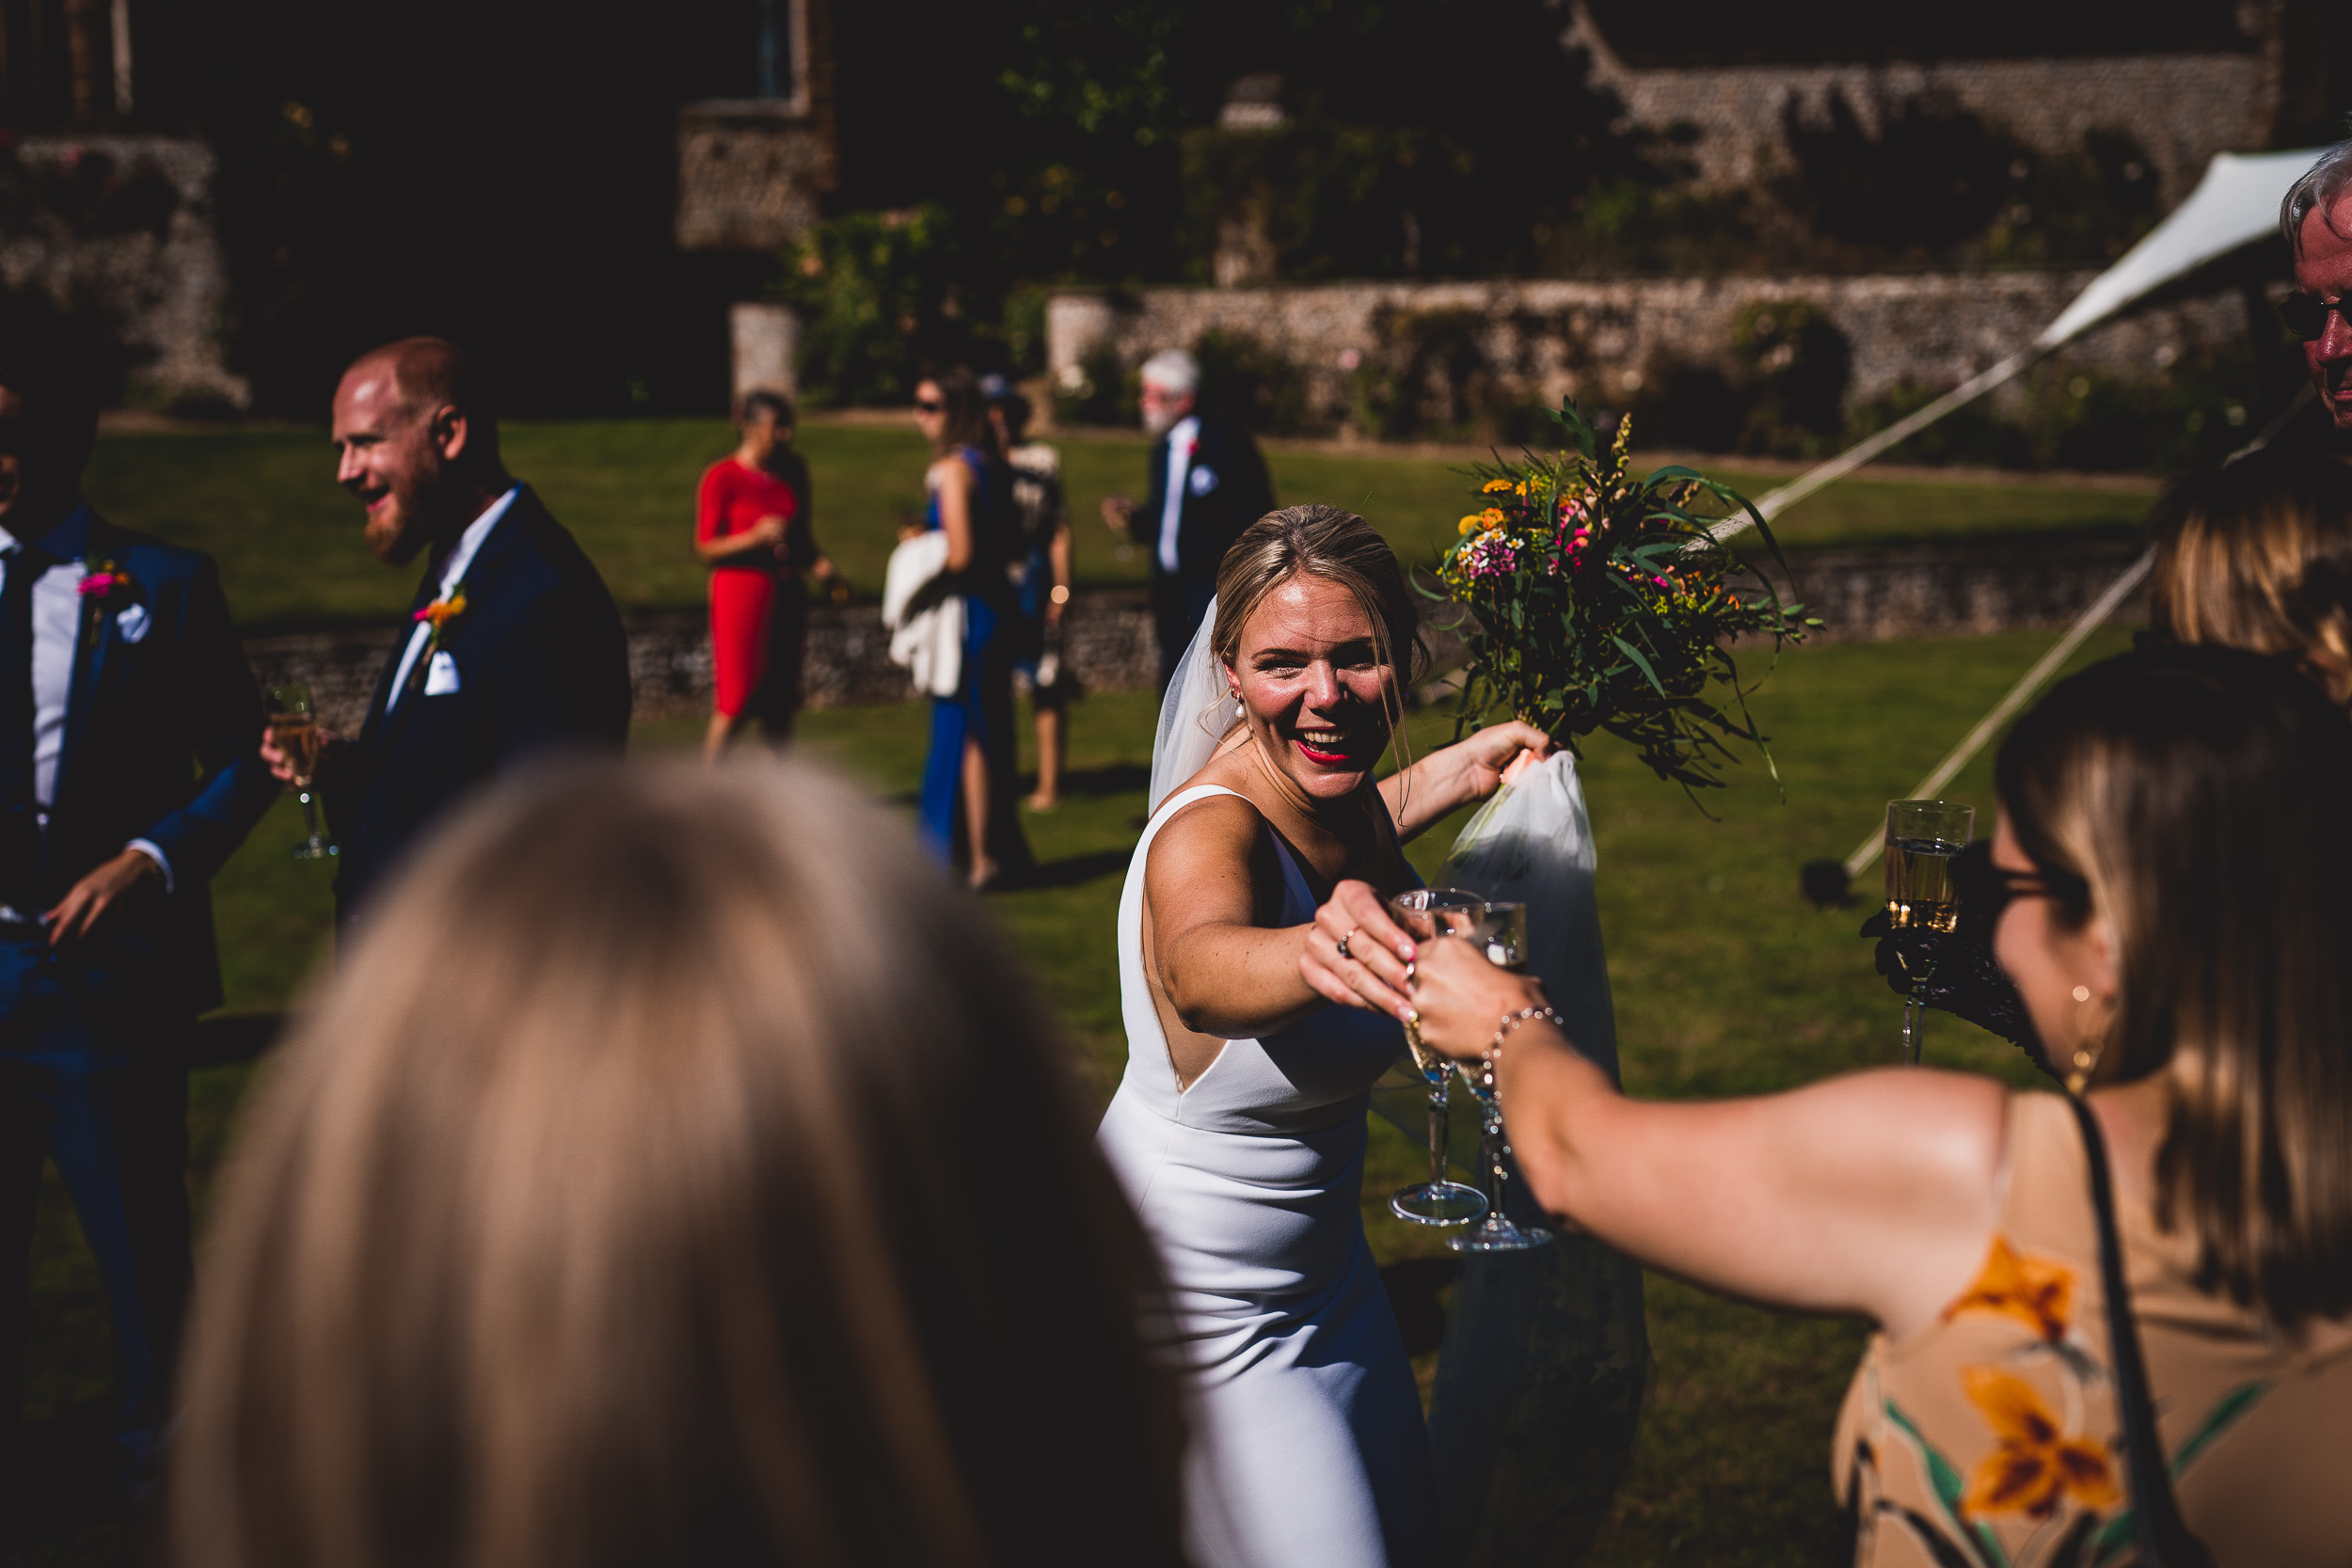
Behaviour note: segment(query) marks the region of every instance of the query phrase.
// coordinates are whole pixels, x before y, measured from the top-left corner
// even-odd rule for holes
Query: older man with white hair
[[[2281,202],[2280,228],[2293,252],[2296,290],[2281,311],[2302,343],[2308,371],[2341,439],[2352,431],[2352,139],[2330,147],[2290,189]]]
[[[1191,354],[1169,348],[1150,358],[1141,370],[1141,406],[1144,430],[1159,439],[1152,449],[1146,498],[1140,505],[1124,495],[1104,500],[1103,519],[1150,551],[1153,604],[1161,654],[1160,681],[1163,689],[1214,597],[1216,575],[1225,552],[1242,531],[1275,506],[1268,472],[1252,437],[1242,427],[1195,412],[1200,369]]]

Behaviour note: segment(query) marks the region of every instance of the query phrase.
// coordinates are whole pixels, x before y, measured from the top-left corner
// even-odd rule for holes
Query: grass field
[[[323,430],[256,429],[194,433],[110,435],[102,441],[88,478],[92,499],[116,521],[208,550],[220,561],[233,612],[248,630],[392,618],[407,605],[417,573],[377,567],[358,545],[359,507],[334,484],[334,454]],[[715,420],[641,420],[514,425],[502,436],[509,464],[579,535],[626,608],[683,609],[703,603],[705,575],[691,548],[694,486],[704,467],[732,449],[732,432]],[[1853,543],[1989,533],[2130,529],[2146,512],[2147,494],[2044,482],[1906,477],[1849,479],[1799,505],[1777,527],[1787,544]],[[799,438],[812,470],[818,538],[867,596],[877,594],[899,518],[921,508],[925,449],[913,431],[862,424],[813,424]],[[1267,452],[1279,499],[1329,502],[1358,510],[1386,532],[1408,562],[1429,561],[1465,508],[1460,459],[1278,444]],[[1096,520],[1104,496],[1142,493],[1146,457],[1142,437],[1092,433],[1061,441],[1075,533],[1077,577],[1084,587],[1141,583],[1148,563]],[[1759,496],[1778,480],[1730,466],[1719,471],[1725,481]]]
[[[1712,822],[1610,741],[1595,748],[1583,769],[1600,852],[1600,893],[1628,1088],[1674,1098],[1768,1090],[1894,1059],[1899,1002],[1872,973],[1868,945],[1853,936],[1865,908],[1816,912],[1798,898],[1797,869],[1805,859],[1844,854],[2047,644],[2026,635],[1912,644],[1829,646],[1788,654],[1756,703],[1786,778],[1786,800],[1754,765],[1707,800]],[[1835,1559],[1838,1530],[1828,1495],[1826,1451],[1834,1409],[1864,1339],[1860,1324],[1765,1312],[1656,1276],[1647,1285],[1654,1365],[1642,1434],[1612,1521],[1583,1560],[1597,1564],[1811,1564]],[[1140,694],[1103,694],[1075,709],[1071,804],[1028,825],[1043,871],[1039,885],[989,899],[1068,1027],[1096,1097],[1106,1098],[1123,1059],[1111,936],[1120,877],[1142,815],[1153,705]],[[324,953],[329,912],[323,868],[286,858],[298,831],[290,803],[267,821],[216,883],[232,1008],[278,1007]],[[57,1427],[103,1395],[108,1375],[105,1334],[89,1263],[55,1184],[45,1197],[38,1246],[30,1418]],[[919,709],[884,707],[818,711],[804,718],[804,742],[893,800],[912,798],[926,734]],[[1383,1263],[1438,1253],[1438,1239],[1389,1218],[1380,1196],[1422,1173],[1414,1144],[1375,1120],[1366,1179],[1368,1232]],[[196,1077],[199,1199],[230,1132],[252,1069],[224,1067]],[[1929,1059],[2028,1083],[2031,1073],[2008,1046],[1937,1014],[1926,1036]],[[65,1531],[11,1560],[57,1564],[103,1562],[124,1548],[129,1528],[112,1524]],[[1981,758],[1947,792],[1990,812],[1989,763]],[[1437,869],[1456,825],[1442,825],[1413,847],[1424,873]],[[695,726],[647,727],[640,750],[680,749]],[[1422,745],[1443,739],[1446,722],[1434,713],[1418,721]],[[2123,646],[2120,630],[2095,638],[2084,660]]]

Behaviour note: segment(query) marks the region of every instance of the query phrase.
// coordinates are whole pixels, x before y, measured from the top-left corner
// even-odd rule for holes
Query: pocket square
[[[1188,483],[1191,492],[1198,497],[1205,497],[1216,489],[1219,482],[1218,476],[1213,468],[1196,466],[1190,470]]]
[[[119,612],[116,619],[120,636],[126,642],[135,643],[141,641],[151,625],[151,618],[145,606],[134,603]]]
[[[428,665],[423,695],[429,697],[457,693],[461,689],[459,674],[453,657],[450,652],[443,650],[433,653]]]

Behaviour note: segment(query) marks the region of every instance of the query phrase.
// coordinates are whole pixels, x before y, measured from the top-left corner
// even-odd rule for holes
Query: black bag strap
[[[2083,1099],[2068,1096],[2084,1141],[2098,1227],[2110,1362],[2122,1420],[2139,1568],[2212,1568],[2214,1560],[2206,1547],[2189,1531],[2178,1509],[2156,1429],[2140,1343],[2131,1307],[2105,1142],[2091,1110]]]

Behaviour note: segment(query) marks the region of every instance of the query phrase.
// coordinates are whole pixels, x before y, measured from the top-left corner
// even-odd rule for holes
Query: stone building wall
[[[750,100],[697,103],[680,109],[677,135],[679,166],[675,244],[689,251],[774,251],[791,244],[818,220],[821,197],[834,182],[834,148],[831,126],[787,103]]]
[[[0,206],[0,289],[44,293],[61,312],[96,324],[125,356],[127,402],[150,408],[198,411],[243,410],[250,402],[250,386],[228,369],[221,337],[230,287],[212,205],[217,161],[210,145],[195,138],[126,134],[26,135],[4,154],[6,182]]]
[[[1081,360],[1106,342],[1129,369],[1167,345],[1190,345],[1212,327],[1249,334],[1300,367],[1311,404],[1335,420],[1345,418],[1354,367],[1375,351],[1384,312],[1470,311],[1485,318],[1479,336],[1485,363],[1534,401],[1554,405],[1562,396],[1618,406],[1665,364],[1720,364],[1729,353],[1734,322],[1751,302],[1804,299],[1848,337],[1853,362],[1849,396],[1865,401],[1904,384],[1950,387],[2029,342],[2096,276],[2088,270],[1937,274],[1693,277],[1433,283],[1377,282],[1244,288],[1151,287],[1133,294],[1072,291],[1053,295],[1048,308],[1048,373],[1063,385],[1082,380]],[[2061,351],[2061,361],[2137,376],[2198,350],[2241,351],[2247,332],[2245,302],[2226,294],[2176,302],[2112,322]]]
[[[1947,98],[2046,154],[2075,154],[2090,129],[2125,130],[2139,143],[2159,176],[2161,202],[2169,208],[2186,197],[2215,152],[2267,148],[2280,110],[2278,40],[2247,52],[1877,63],[1719,65],[1664,69],[1638,69],[1620,59],[1580,0],[1564,41],[1590,52],[1593,84],[1616,93],[1635,124],[1661,130],[1680,123],[1697,128],[1700,138],[1690,149],[1701,184],[1717,188],[1746,183],[1772,171],[1782,151],[1782,112],[1792,97],[1802,112],[1818,111],[1833,91],[1843,93],[1867,130],[1876,131],[1876,105],[1931,95]]]

